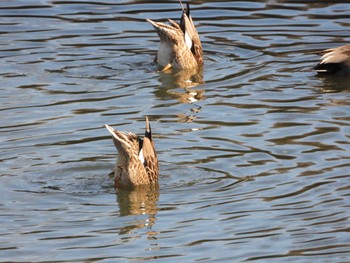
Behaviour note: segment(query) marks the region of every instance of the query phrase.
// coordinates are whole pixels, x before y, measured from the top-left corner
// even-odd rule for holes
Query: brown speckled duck
[[[170,25],[153,21],[149,19],[146,20],[153,25],[160,39],[160,44],[155,61],[162,67],[162,71],[165,71],[169,69],[180,70],[193,68],[203,66],[203,52],[201,42],[197,31],[193,23],[193,21],[190,15],[190,7],[188,2],[185,10],[180,0],[183,12],[179,23],[178,23],[168,18]]]
[[[339,74],[343,75],[350,74],[350,45],[344,45],[346,46],[342,46],[325,50],[318,52],[321,56],[321,62],[317,65],[314,68],[315,71],[320,74],[335,74],[339,75]]]
[[[114,143],[118,151],[118,157],[115,165],[115,169],[114,173],[115,177],[115,188],[124,187],[133,187],[143,185],[156,184],[158,181],[159,166],[157,157],[151,132],[151,128],[147,116],[146,121],[145,135],[143,139],[134,133],[117,131],[108,125],[105,125],[108,131],[112,134]]]

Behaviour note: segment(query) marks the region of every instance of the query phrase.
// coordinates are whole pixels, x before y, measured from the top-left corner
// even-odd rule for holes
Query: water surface
[[[2,1],[0,8],[0,52],[1,106],[0,187],[2,194],[0,205],[0,258],[7,262],[126,262],[130,261],[189,262],[348,262],[350,257],[349,226],[349,193],[350,141],[349,78],[318,77],[310,70],[318,61],[316,51],[349,43],[350,5],[347,1],[192,1],[192,15],[201,37],[205,54],[205,67],[202,76],[189,87],[182,77],[157,72],[157,67],[153,62],[159,40],[146,18],[165,21],[165,17],[178,20],[181,14],[177,1],[27,1]],[[161,168],[159,190],[114,191],[112,178],[109,174],[113,167],[117,154],[108,131],[104,127],[105,122],[119,130],[143,133],[145,115],[151,120]]]

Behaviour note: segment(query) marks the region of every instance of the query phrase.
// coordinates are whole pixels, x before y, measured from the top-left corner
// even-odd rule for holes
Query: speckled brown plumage
[[[151,128],[147,116],[146,119],[146,124],[145,135],[143,139],[134,133],[115,131],[112,127],[105,125],[108,130],[113,136],[113,141],[118,151],[118,157],[115,166],[115,188],[124,187],[130,187],[142,185],[153,184],[158,183],[159,166],[157,157],[151,132]]]
[[[172,68],[176,70],[188,69],[203,66],[203,52],[201,42],[197,31],[190,15],[190,8],[187,2],[187,8],[183,10],[182,16],[179,24],[168,18],[170,25],[157,22],[147,19],[147,21],[153,25],[160,39],[160,44],[155,61],[162,67],[167,68]]]

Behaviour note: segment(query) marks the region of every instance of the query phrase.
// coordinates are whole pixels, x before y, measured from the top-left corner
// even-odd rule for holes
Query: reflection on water
[[[145,214],[149,214],[154,216],[157,212],[157,204],[159,197],[159,191],[158,186],[145,186],[143,187],[138,187],[132,190],[120,189],[117,190],[117,201],[119,205],[120,209],[120,216],[132,215]]]
[[[148,217],[142,220],[137,220],[134,224],[129,224],[121,228],[119,234],[124,235],[128,233],[132,233],[138,229],[146,228],[147,229],[151,229],[156,222],[156,215],[158,211],[157,204],[159,200],[159,186],[146,186],[144,187],[138,187],[132,190],[120,189],[117,190],[117,202],[119,206],[119,212],[118,216],[141,215],[145,215]],[[148,232],[149,238],[158,234],[152,232]]]
[[[324,93],[344,92],[348,92],[350,88],[350,81],[347,77],[335,76],[322,76],[321,75],[320,80],[322,80],[322,83],[319,88]]]
[[[203,76],[203,68],[198,68],[200,69],[194,68],[196,69],[191,69],[183,70],[176,72],[159,72],[160,77],[159,80],[161,83],[161,87],[165,88],[165,89],[170,87],[172,86],[175,88],[181,88],[197,86],[204,83]]]
[[[349,182],[350,152],[349,84],[347,78],[320,77],[310,70],[319,60],[316,51],[349,43],[350,6],[347,0],[315,2],[291,1],[239,1],[191,2],[192,15],[202,40],[205,65],[201,72],[188,71],[179,73],[159,72],[153,61],[158,45],[158,37],[145,19],[149,17],[161,22],[164,17],[178,19],[181,13],[179,2],[115,1],[2,1],[0,31],[1,36],[0,53],[1,105],[0,188],[2,195],[0,206],[0,258],[7,262],[156,261],[257,262],[347,262],[350,255],[349,236]],[[160,163],[160,189],[114,190],[112,177],[106,176],[114,167],[115,149],[104,127],[108,123],[119,129],[143,133],[145,115],[153,120],[152,129]]]

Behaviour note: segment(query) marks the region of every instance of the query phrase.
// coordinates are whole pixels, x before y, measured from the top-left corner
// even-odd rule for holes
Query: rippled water
[[[349,43],[350,5],[347,1],[224,1],[212,2],[192,1],[192,15],[201,37],[205,54],[203,77],[195,87],[186,87],[181,77],[157,72],[153,59],[157,49],[158,39],[153,29],[144,19],[179,18],[181,13],[178,2],[118,1],[1,1],[0,10],[1,146],[0,259],[7,262],[119,262],[153,260],[159,262],[350,262],[349,224],[350,110],[349,78],[320,78],[309,69],[320,59],[312,52]],[[161,170],[159,190],[120,191],[116,194],[113,188],[113,178],[108,175],[114,165],[116,154],[110,135],[103,125],[107,123],[118,129],[143,133],[145,114],[151,119]]]

